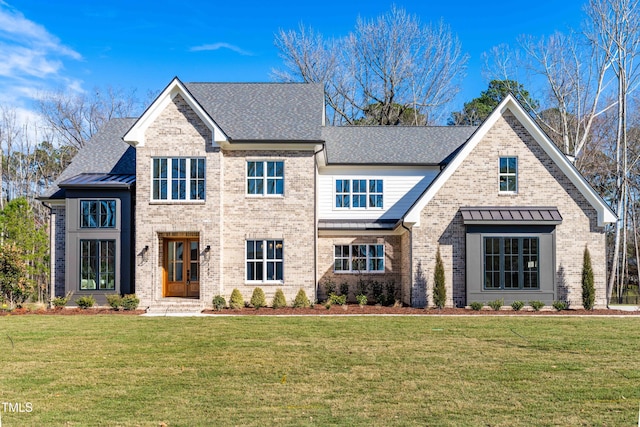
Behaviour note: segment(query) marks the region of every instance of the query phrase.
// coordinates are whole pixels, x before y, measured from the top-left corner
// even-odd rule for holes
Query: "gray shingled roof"
[[[382,164],[405,165],[417,164],[422,165],[438,165],[444,163],[467,141],[477,128],[472,126],[442,126],[426,127],[394,126],[345,126],[343,127],[325,127],[322,131],[323,138],[326,142],[327,160],[328,164]]]
[[[99,132],[94,135],[84,148],[80,149],[70,164],[62,173],[50,188],[45,191],[41,198],[64,198],[64,192],[58,184],[82,174],[92,173],[99,174],[135,175],[135,149],[121,139],[135,122],[135,118],[119,118],[110,120]]]
[[[482,223],[493,223],[498,222],[503,223],[507,222],[512,223],[556,223],[558,224],[562,222],[562,216],[556,207],[462,207],[460,210],[465,224]]]
[[[246,141],[264,140],[269,141],[317,141],[321,139],[321,130],[323,116],[324,98],[323,86],[319,84],[281,83],[186,83],[185,87],[200,104],[209,115],[221,128],[226,135],[233,140]]]

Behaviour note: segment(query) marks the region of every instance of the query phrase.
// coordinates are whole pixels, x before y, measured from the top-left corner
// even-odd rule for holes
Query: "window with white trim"
[[[355,244],[351,245],[334,245],[334,272],[384,272],[384,244]]]
[[[164,200],[205,200],[205,158],[152,158],[152,193],[151,197],[153,201]]]
[[[517,193],[517,157],[501,157],[499,160],[499,191],[502,193]]]
[[[379,179],[335,179],[335,208],[383,208],[383,180]]]
[[[283,240],[246,240],[246,280],[249,282],[274,282],[281,283],[283,280]]]
[[[284,195],[284,161],[247,161],[247,195]]]

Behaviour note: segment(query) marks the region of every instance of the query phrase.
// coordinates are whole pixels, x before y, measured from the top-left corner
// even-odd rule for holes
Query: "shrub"
[[[363,294],[360,294],[356,295],[356,300],[361,307],[366,306],[368,301],[367,296]]]
[[[222,311],[226,306],[226,301],[224,297],[220,295],[215,295],[217,296],[214,296],[212,301],[213,309],[216,311]]]
[[[516,311],[520,311],[524,306],[526,304],[522,301],[516,300],[518,301],[514,301],[511,305],[512,309]]]
[[[359,278],[356,285],[356,295],[367,295],[368,290],[369,288],[369,284],[361,278]]]
[[[382,282],[374,281],[371,283],[371,287],[373,299],[376,303],[377,304],[384,304],[385,302],[384,291],[384,285]]]
[[[286,299],[284,294],[282,290],[281,289],[277,289],[272,302],[272,306],[274,309],[286,307],[287,305]]]
[[[440,309],[441,309],[445,306],[446,302],[445,274],[444,267],[439,248],[438,246],[436,257],[436,264],[434,274],[434,292],[433,290],[434,305]]]
[[[255,287],[250,300],[251,307],[252,306],[256,309],[258,309],[262,307],[266,307],[267,303],[266,302],[266,298],[264,292],[260,287]]]
[[[8,243],[0,247],[0,295],[7,304],[11,307],[19,306],[26,301],[34,294],[34,290],[33,283],[27,279],[28,273],[28,266],[21,251],[12,243]]]
[[[69,292],[63,297],[56,297],[51,301],[52,305],[56,308],[61,308],[65,306],[67,306],[66,305],[70,299],[73,293]]]
[[[554,301],[552,305],[555,310],[560,311],[567,310],[569,306],[567,302],[563,301]]]
[[[484,303],[480,302],[471,302],[470,305],[471,309],[475,311],[478,311],[482,309],[484,305]]]
[[[330,279],[326,279],[324,283],[324,287],[325,293],[328,299],[328,296],[334,293],[336,293],[336,284]]]
[[[535,310],[533,311],[538,311],[545,306],[544,302],[540,301],[532,300],[534,301],[529,301],[529,305]]]
[[[349,284],[346,282],[344,282],[340,284],[340,294],[347,296],[348,299],[349,288]]]
[[[128,295],[124,295],[121,299],[121,305],[123,309],[127,311],[131,310],[135,310],[138,308],[140,301],[138,297],[134,294],[126,294]]]
[[[504,304],[504,299],[495,299],[497,300],[490,301],[486,304],[490,307],[495,311],[498,311]]]
[[[396,300],[396,290],[395,283],[392,279],[391,281],[386,282],[385,287],[386,294],[385,305],[389,306],[393,306],[395,304]]]
[[[229,301],[229,307],[232,309],[240,309],[244,307],[244,300],[241,293],[240,292],[237,288],[234,288],[231,294]]]
[[[585,247],[583,257],[582,280],[582,291],[583,307],[587,310],[592,310],[595,302],[595,292],[593,272],[591,264],[591,259],[590,254],[587,247]]]
[[[329,303],[332,304],[337,304],[343,306],[346,304],[346,299],[347,301],[346,295],[341,295],[331,294],[329,298]]]
[[[304,289],[301,288],[298,292],[294,300],[293,305],[294,308],[305,308],[310,307],[310,302],[304,290]]]
[[[118,294],[108,294],[110,295],[106,295],[106,299],[109,306],[115,310],[118,310],[121,306],[122,301],[122,297]]]
[[[83,296],[75,300],[75,302],[80,308],[85,309],[89,308],[94,306],[96,302],[95,298],[91,295],[87,295],[89,296]]]

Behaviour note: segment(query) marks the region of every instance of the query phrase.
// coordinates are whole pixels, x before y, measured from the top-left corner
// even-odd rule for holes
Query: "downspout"
[[[314,302],[318,302],[318,245],[319,241],[318,230],[318,187],[317,189],[318,181],[318,166],[317,155],[324,151],[326,146],[322,143],[321,147],[318,151],[314,151],[314,164],[315,168],[314,173]]]
[[[405,215],[401,219],[401,225],[409,234],[409,279],[408,283],[409,285],[409,302],[410,306],[413,306],[413,272],[412,241],[412,230],[408,228],[405,224]]]

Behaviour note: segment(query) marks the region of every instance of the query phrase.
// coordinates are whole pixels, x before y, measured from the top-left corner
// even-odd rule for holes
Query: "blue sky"
[[[301,22],[328,36],[343,36],[353,29],[357,17],[373,18],[389,10],[395,4],[418,16],[425,23],[444,20],[459,37],[464,52],[470,55],[467,73],[457,106],[479,94],[487,85],[482,75],[482,53],[499,44],[514,44],[520,34],[539,36],[578,27],[583,18],[582,8],[585,0],[541,0],[530,2],[488,0],[482,1],[378,1],[374,0],[270,1],[165,0],[143,1],[0,0],[0,98],[0,104],[28,110],[32,107],[32,99],[44,91],[60,89],[71,92],[82,92],[109,85],[127,89],[135,88],[140,98],[146,98],[150,92],[159,92],[175,75],[184,81],[271,81],[271,69],[281,67],[281,61],[273,44],[274,34],[279,29],[296,29]]]

